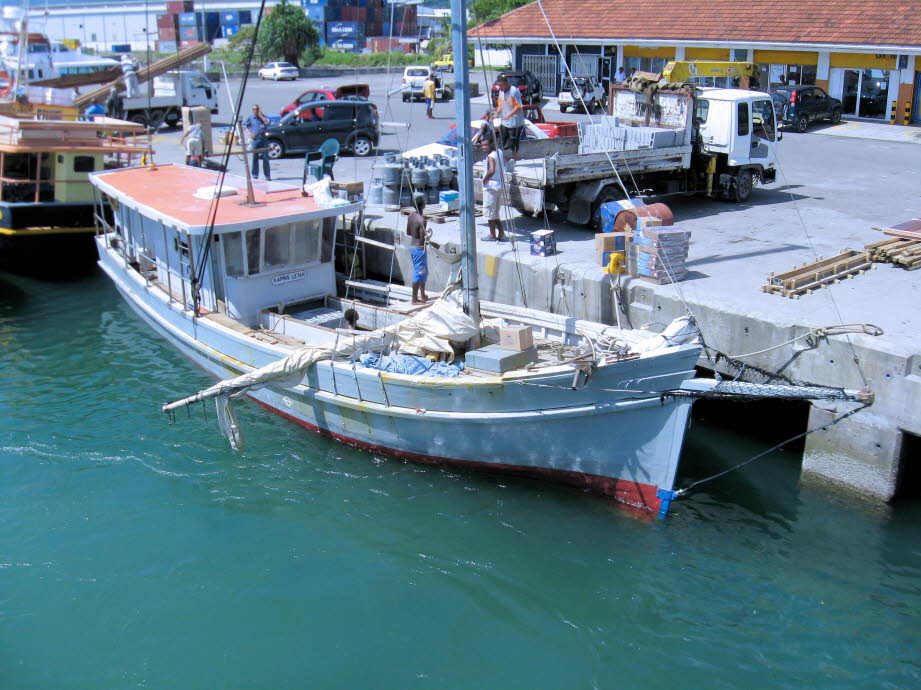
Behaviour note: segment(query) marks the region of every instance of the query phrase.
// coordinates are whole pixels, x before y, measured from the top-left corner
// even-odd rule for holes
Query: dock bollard
[[[890,124],[893,125],[896,123],[897,111],[897,101],[893,100],[891,104],[890,119]]]
[[[911,121],[911,101],[906,101],[905,105],[903,125],[908,126]]]

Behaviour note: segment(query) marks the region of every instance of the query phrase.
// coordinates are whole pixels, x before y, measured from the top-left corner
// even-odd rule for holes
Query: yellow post
[[[911,101],[906,101],[905,105],[903,125],[908,126],[911,121]]]
[[[893,100],[891,104],[890,119],[890,124],[894,125],[896,122],[897,105],[897,101]]]

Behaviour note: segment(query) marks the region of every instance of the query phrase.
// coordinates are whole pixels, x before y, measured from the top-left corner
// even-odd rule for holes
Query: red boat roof
[[[214,226],[216,232],[228,232],[338,215],[359,210],[358,204],[328,208],[318,206],[312,198],[303,196],[300,189],[286,184],[263,181],[252,181],[256,206],[243,205],[246,195],[246,179],[236,175],[225,174],[222,190],[235,190],[233,195],[212,199],[195,196],[196,190],[219,185],[221,173],[205,169],[170,164],[122,169],[95,173],[90,176],[95,186],[124,205],[137,210],[147,217],[171,226],[180,227],[193,234],[207,232],[215,204]]]

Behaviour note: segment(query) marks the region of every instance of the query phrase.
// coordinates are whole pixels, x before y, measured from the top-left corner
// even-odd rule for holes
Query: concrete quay
[[[820,326],[867,322],[883,328],[884,336],[830,336],[812,346],[804,339],[743,359],[753,366],[823,385],[873,389],[875,404],[827,430],[808,436],[803,459],[803,471],[887,500],[898,493],[901,478],[917,475],[921,452],[921,273],[880,264],[867,273],[794,300],[760,292],[769,275],[884,238],[871,227],[921,217],[921,166],[917,161],[917,128],[862,124],[845,129],[819,125],[804,135],[786,131],[779,145],[780,169],[778,184],[756,189],[749,203],[739,205],[696,198],[669,199],[677,224],[692,231],[687,280],[663,287],[621,275],[624,324],[665,323],[685,313],[685,302],[698,321],[708,345],[733,357],[773,348]],[[479,281],[482,298],[531,306],[614,324],[616,320],[611,280],[596,263],[592,232],[557,218],[524,219],[515,212],[505,228],[519,237],[518,243],[479,243]],[[418,108],[392,100],[380,103],[382,118],[412,125],[382,138],[382,150],[410,148],[438,139],[453,121],[453,104],[438,104],[440,120],[426,121]],[[394,278],[411,275],[405,243],[405,217],[370,207],[365,214],[371,237],[398,243]],[[314,84],[255,83],[247,102],[261,102],[268,112],[275,112],[297,92]],[[559,254],[550,258],[530,257],[526,233],[545,227],[556,230]],[[335,165],[336,178],[370,181],[375,160],[345,156]],[[154,141],[158,162],[180,162],[179,132],[159,132]],[[854,407],[850,404],[817,404],[810,406],[808,427],[820,426]],[[299,183],[303,166],[302,156],[273,161],[273,179]],[[392,254],[368,247],[367,260],[375,274],[388,276]],[[435,242],[456,246],[459,236],[457,223],[432,224]],[[447,265],[432,259],[429,292],[434,292],[448,277]],[[390,75],[368,75],[373,94],[387,92]],[[234,155],[229,171],[242,175],[242,162]],[[478,218],[478,235],[487,234],[485,222]],[[568,114],[566,119],[581,120],[588,116]],[[229,104],[222,101],[221,113],[230,113]],[[772,424],[768,417],[752,423]]]

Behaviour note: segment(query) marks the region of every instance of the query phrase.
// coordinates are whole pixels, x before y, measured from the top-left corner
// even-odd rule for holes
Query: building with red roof
[[[468,31],[473,43],[511,45],[515,69],[529,69],[543,81],[545,94],[557,92],[567,71],[608,81],[620,67],[659,72],[668,60],[731,60],[757,63],[761,67],[762,89],[782,83],[816,84],[844,102],[844,116],[888,120],[892,102],[897,102],[897,121],[902,123],[907,105],[912,120],[921,121],[921,7],[917,0],[753,0],[743,3],[720,0],[693,0],[665,4],[643,0],[624,3],[607,0],[537,0]]]

